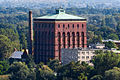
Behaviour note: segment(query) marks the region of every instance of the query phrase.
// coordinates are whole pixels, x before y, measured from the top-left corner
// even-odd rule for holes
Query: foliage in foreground
[[[101,51],[96,51],[96,55],[91,61],[94,65],[95,66],[91,66],[85,63],[86,62],[79,63],[81,62],[73,62],[73,61],[68,64],[64,65],[61,65],[58,60],[50,60],[50,61],[47,66],[42,63],[36,64],[33,62],[33,58],[29,55],[28,54],[27,58],[25,62],[13,62],[9,68],[9,63],[8,63],[5,61],[0,61],[0,66],[1,74],[4,74],[8,72],[11,76],[9,76],[9,79],[12,80],[118,80],[120,79],[119,74],[120,76],[120,55],[118,54],[113,53],[108,51],[105,52]],[[7,66],[2,68],[1,66]],[[6,69],[3,69],[4,68]]]

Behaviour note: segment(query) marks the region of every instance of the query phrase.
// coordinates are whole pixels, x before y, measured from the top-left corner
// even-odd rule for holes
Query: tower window
[[[60,28],[60,24],[58,24],[58,28]]]
[[[65,25],[63,23],[63,28],[65,28]]]
[[[81,33],[82,37],[82,46],[84,49],[84,32]]]
[[[67,35],[68,41],[68,49],[70,46],[70,33],[68,31]]]
[[[73,48],[75,48],[75,34],[76,33],[72,32],[72,40]]]
[[[84,28],[84,24],[82,24],[82,30]]]
[[[68,23],[68,29],[70,27]]]
[[[65,32],[63,32],[63,48],[65,48],[65,43],[66,45],[65,38]]]
[[[79,28],[79,24],[77,24],[77,28]]]
[[[72,26],[74,29],[74,24]]]
[[[80,44],[79,33],[78,31],[77,34],[77,47],[81,47],[79,46]]]

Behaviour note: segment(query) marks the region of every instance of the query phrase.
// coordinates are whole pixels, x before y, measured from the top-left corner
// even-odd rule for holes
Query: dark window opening
[[[79,28],[79,24],[77,24],[77,28]]]
[[[82,34],[82,46],[84,49],[84,32],[82,32],[81,36]]]
[[[82,24],[82,30],[84,28],[84,24]]]
[[[70,27],[68,23],[68,29]]]
[[[63,23],[63,28],[65,28],[65,25]]]
[[[58,28],[60,28],[60,24],[58,24]]]
[[[80,41],[79,32],[77,32],[77,47],[81,47],[78,45],[80,45]]]
[[[58,33],[58,43],[59,55],[59,59],[60,61],[61,53],[60,55],[61,45],[61,35],[59,31]]]
[[[75,33],[73,31],[72,36],[72,40],[73,48],[75,48]]]
[[[63,32],[63,48],[65,48],[65,32]]]
[[[68,49],[70,46],[70,33],[68,31],[67,35],[68,39]]]
[[[72,26],[74,29],[74,24]]]

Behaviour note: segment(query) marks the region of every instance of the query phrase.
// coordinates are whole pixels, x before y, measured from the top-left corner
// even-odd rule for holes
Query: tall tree
[[[115,68],[105,71],[105,78],[103,79],[108,80],[120,80],[120,68],[116,67],[113,67]]]
[[[37,65],[36,72],[36,79],[39,80],[55,80],[55,74],[52,69],[51,69],[46,65],[45,65],[42,63],[41,63]]]
[[[58,70],[62,65],[61,65],[59,60],[57,60],[53,59],[55,60],[50,60],[50,62],[48,62],[48,66],[54,71],[57,72]]]
[[[9,58],[10,54],[11,56],[12,50],[13,49],[11,45],[11,41],[8,39],[9,38],[3,35],[0,35],[0,60],[6,59]]]
[[[94,65],[94,69],[95,67],[96,74],[100,75],[104,75],[104,72],[107,70],[111,69],[116,66],[118,66],[118,64],[120,61],[120,55],[114,54],[116,53],[108,52],[108,51],[104,53],[105,52],[103,52],[97,55],[91,60]]]
[[[28,77],[30,73],[29,69],[25,63],[19,62],[15,62],[10,66],[9,71],[11,73],[10,80],[27,80]]]
[[[109,42],[105,42],[105,46],[109,49],[113,48],[117,48],[116,44],[114,42],[110,41]]]
[[[0,61],[0,75],[7,74],[7,72],[9,68],[9,63],[6,61]]]

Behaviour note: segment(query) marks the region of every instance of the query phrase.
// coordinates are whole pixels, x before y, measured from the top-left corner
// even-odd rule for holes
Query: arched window
[[[84,49],[84,32],[81,33],[82,37],[82,46]]]
[[[60,48],[61,40],[61,35],[59,31],[58,33],[58,45]]]
[[[61,56],[60,52],[61,48],[61,35],[59,31],[58,33],[58,43],[59,55],[59,60]]]
[[[63,32],[63,48],[65,48],[65,32]]]
[[[74,24],[72,26],[74,29]]]
[[[65,24],[63,24],[63,28],[65,28]]]
[[[77,32],[76,36],[77,34],[77,47],[81,47],[78,45],[80,45],[80,41],[79,32]]]
[[[84,28],[84,24],[82,24],[82,30]]]
[[[77,24],[77,28],[79,28],[79,24]]]
[[[75,48],[75,34],[76,33],[72,32],[72,40],[73,48]]]
[[[70,46],[70,33],[68,31],[67,36],[68,40],[67,38],[68,41],[68,49]]]
[[[70,27],[68,23],[68,29]]]
[[[58,28],[60,28],[60,24],[58,24]]]

